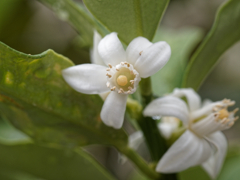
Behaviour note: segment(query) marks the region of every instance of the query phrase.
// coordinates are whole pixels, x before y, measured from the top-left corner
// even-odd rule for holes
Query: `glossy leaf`
[[[124,147],[127,143],[127,136],[123,130],[118,130],[105,126],[100,119],[100,113],[102,105],[102,101],[98,95],[87,95],[79,93],[70,88],[63,79],[60,71],[74,64],[66,58],[58,54],[51,50],[49,50],[39,55],[29,55],[18,52],[1,43],[0,44],[0,113],[6,117],[13,125],[24,132],[35,140],[44,143],[52,143],[66,147],[73,147],[77,146],[98,143],[114,145],[118,147]]]
[[[240,0],[229,0],[221,7],[217,13],[215,21],[210,31],[204,40],[196,51],[193,55],[185,73],[184,81],[183,83],[183,87],[191,87],[197,90],[201,84],[216,64],[220,56],[230,47],[240,39]]]
[[[119,37],[123,42],[127,44],[134,38],[138,36],[143,36],[151,40],[152,40],[160,20],[163,15],[166,8],[168,4],[169,0],[151,0],[153,1],[145,0],[114,0],[116,1],[108,0],[84,0],[85,4],[89,10],[95,17],[101,23],[110,31],[118,33]]]
[[[9,177],[9,179],[24,180],[28,179],[30,180],[37,179],[36,176],[39,179],[54,180],[75,180],[79,179],[90,180],[94,179],[105,180],[111,180],[115,179],[91,157],[86,153],[80,149],[71,152],[61,149],[56,149],[45,147],[38,146],[33,144],[28,144],[8,146],[0,144],[0,177],[5,175],[5,177]]]
[[[161,30],[158,30],[154,38],[153,42],[162,41],[166,41],[171,47],[171,51],[172,51],[170,59],[167,63],[162,69],[152,76],[151,81],[152,79],[152,85],[154,94],[160,96],[164,94],[169,93],[176,87],[181,87],[184,71],[187,65],[188,58],[194,47],[201,39],[203,35],[201,29],[192,27],[187,27],[189,28],[184,28],[177,30],[170,29],[166,28],[161,28]]]

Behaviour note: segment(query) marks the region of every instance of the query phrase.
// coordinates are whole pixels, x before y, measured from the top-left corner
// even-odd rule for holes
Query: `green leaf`
[[[180,87],[182,82],[184,71],[187,65],[188,58],[194,47],[201,39],[203,35],[202,31],[198,28],[194,27],[187,27],[189,28],[184,28],[176,30],[171,29],[167,28],[161,28],[161,30],[158,30],[154,38],[153,42],[162,41],[166,41],[171,47],[171,51],[172,51],[170,60],[168,62],[162,69],[152,76],[151,80],[152,80],[153,93],[159,96],[170,92],[176,87]]]
[[[216,64],[220,56],[229,48],[240,39],[240,0],[230,0],[224,4],[219,10],[216,16],[216,19],[214,23],[212,28],[200,46],[193,55],[185,73],[184,81],[183,83],[183,87],[191,87],[197,90],[201,84]]]
[[[84,0],[85,4],[89,10],[95,17],[101,23],[110,31],[113,32],[113,31],[118,33],[119,37],[123,42],[127,44],[133,39],[138,36],[143,36],[151,40],[152,40],[160,20],[163,15],[166,8],[168,4],[169,0],[151,0],[153,1],[145,0],[114,0],[116,1],[110,0]]]
[[[63,79],[60,71],[74,64],[66,58],[58,54],[51,50],[49,50],[39,55],[29,55],[18,52],[1,43],[0,44],[0,113],[6,117],[13,125],[24,132],[35,140],[42,143],[51,143],[67,147],[75,147],[80,145],[95,144],[109,144],[123,149],[127,144],[127,136],[122,129],[116,130],[104,125],[100,118],[100,113],[102,105],[102,101],[98,95],[87,95],[79,93],[70,88]]]
[[[79,5],[81,4],[78,5],[71,0],[39,0],[41,1],[47,5],[51,7],[51,8],[61,20],[67,21],[80,33],[80,37],[82,46],[87,46],[92,45],[93,40],[93,25],[95,25],[96,24],[92,18],[88,15],[84,8]]]
[[[1,174],[7,176],[11,173],[10,179],[15,179],[20,180],[19,176],[23,176],[25,180],[27,179],[26,176],[31,177],[39,177],[39,179],[56,180],[75,180],[79,179],[90,180],[94,179],[105,180],[111,180],[115,179],[89,155],[80,149],[75,150],[75,152],[68,152],[61,149],[56,149],[45,147],[38,146],[33,144],[29,144],[9,146],[4,145],[0,144],[0,178]],[[36,178],[34,178],[28,178],[32,180]]]

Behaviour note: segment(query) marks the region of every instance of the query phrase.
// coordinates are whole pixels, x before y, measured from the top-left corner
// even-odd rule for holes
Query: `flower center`
[[[221,119],[228,118],[229,117],[229,113],[226,109],[222,109],[218,112],[219,114],[218,118]]]
[[[107,87],[112,91],[116,91],[120,94],[131,94],[135,92],[139,82],[142,79],[139,77],[139,73],[134,69],[133,65],[132,65],[127,62],[121,62],[121,63],[115,66],[113,66],[109,64],[109,68],[106,69],[107,73],[106,75],[107,77]]]
[[[118,75],[117,81],[118,85],[123,86],[125,86],[128,82],[128,80],[126,76],[124,75],[120,75],[119,77]]]

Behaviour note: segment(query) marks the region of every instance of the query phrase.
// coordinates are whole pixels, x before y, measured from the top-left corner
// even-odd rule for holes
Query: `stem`
[[[156,121],[149,117],[144,117],[142,114],[141,116],[137,121],[143,133],[150,152],[153,162],[156,163],[159,161],[168,148],[166,142],[162,137],[160,134]],[[150,76],[149,78],[143,79],[142,79],[140,84],[139,84],[141,92],[143,109],[150,103],[153,98],[151,82]],[[163,174],[160,179],[167,180],[177,180],[177,178],[176,174]]]
[[[138,123],[142,130],[144,134],[149,150],[151,154],[152,159],[154,162],[158,162],[159,160],[166,151],[167,150],[167,146],[165,141],[160,134],[159,130],[157,126],[157,122],[153,120],[149,117],[144,117],[143,115],[138,119]],[[153,98],[151,86],[151,81],[150,76],[149,78],[143,79],[142,80],[140,84],[141,95],[142,97],[142,103],[144,109],[149,103],[150,103]]]
[[[149,178],[158,180],[159,178],[160,180],[160,174],[159,174],[146,163],[142,158],[142,157],[138,155],[135,151],[130,148],[119,148],[121,149],[117,149],[129,158],[141,171],[142,172],[146,174]]]

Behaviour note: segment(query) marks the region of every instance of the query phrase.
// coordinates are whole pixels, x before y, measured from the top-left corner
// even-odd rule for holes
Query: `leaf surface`
[[[51,50],[49,50],[39,55],[29,55],[18,52],[10,48],[1,42],[0,45],[0,113],[16,127],[37,141],[43,143],[51,143],[66,147],[73,147],[91,144],[104,144],[113,145],[119,147],[123,147],[127,145],[127,136],[122,129],[116,130],[104,125],[100,118],[100,113],[102,105],[102,101],[98,95],[87,95],[79,93],[70,88],[63,79],[61,74],[61,70],[73,65],[70,60],[58,54]]]
[[[183,87],[191,87],[197,90],[200,86],[204,80],[211,71],[218,61],[219,58],[223,53],[240,39],[240,0],[229,0],[221,6],[217,13],[215,21],[210,31],[203,41],[199,47],[195,52],[191,58],[190,62],[187,68],[184,76]]]
[[[169,0],[119,0],[84,0],[85,4],[89,10],[101,24],[102,23],[109,31],[118,33],[119,37],[123,42],[127,44],[133,39],[138,36],[143,36],[151,40],[152,40],[156,30],[168,4]]]

